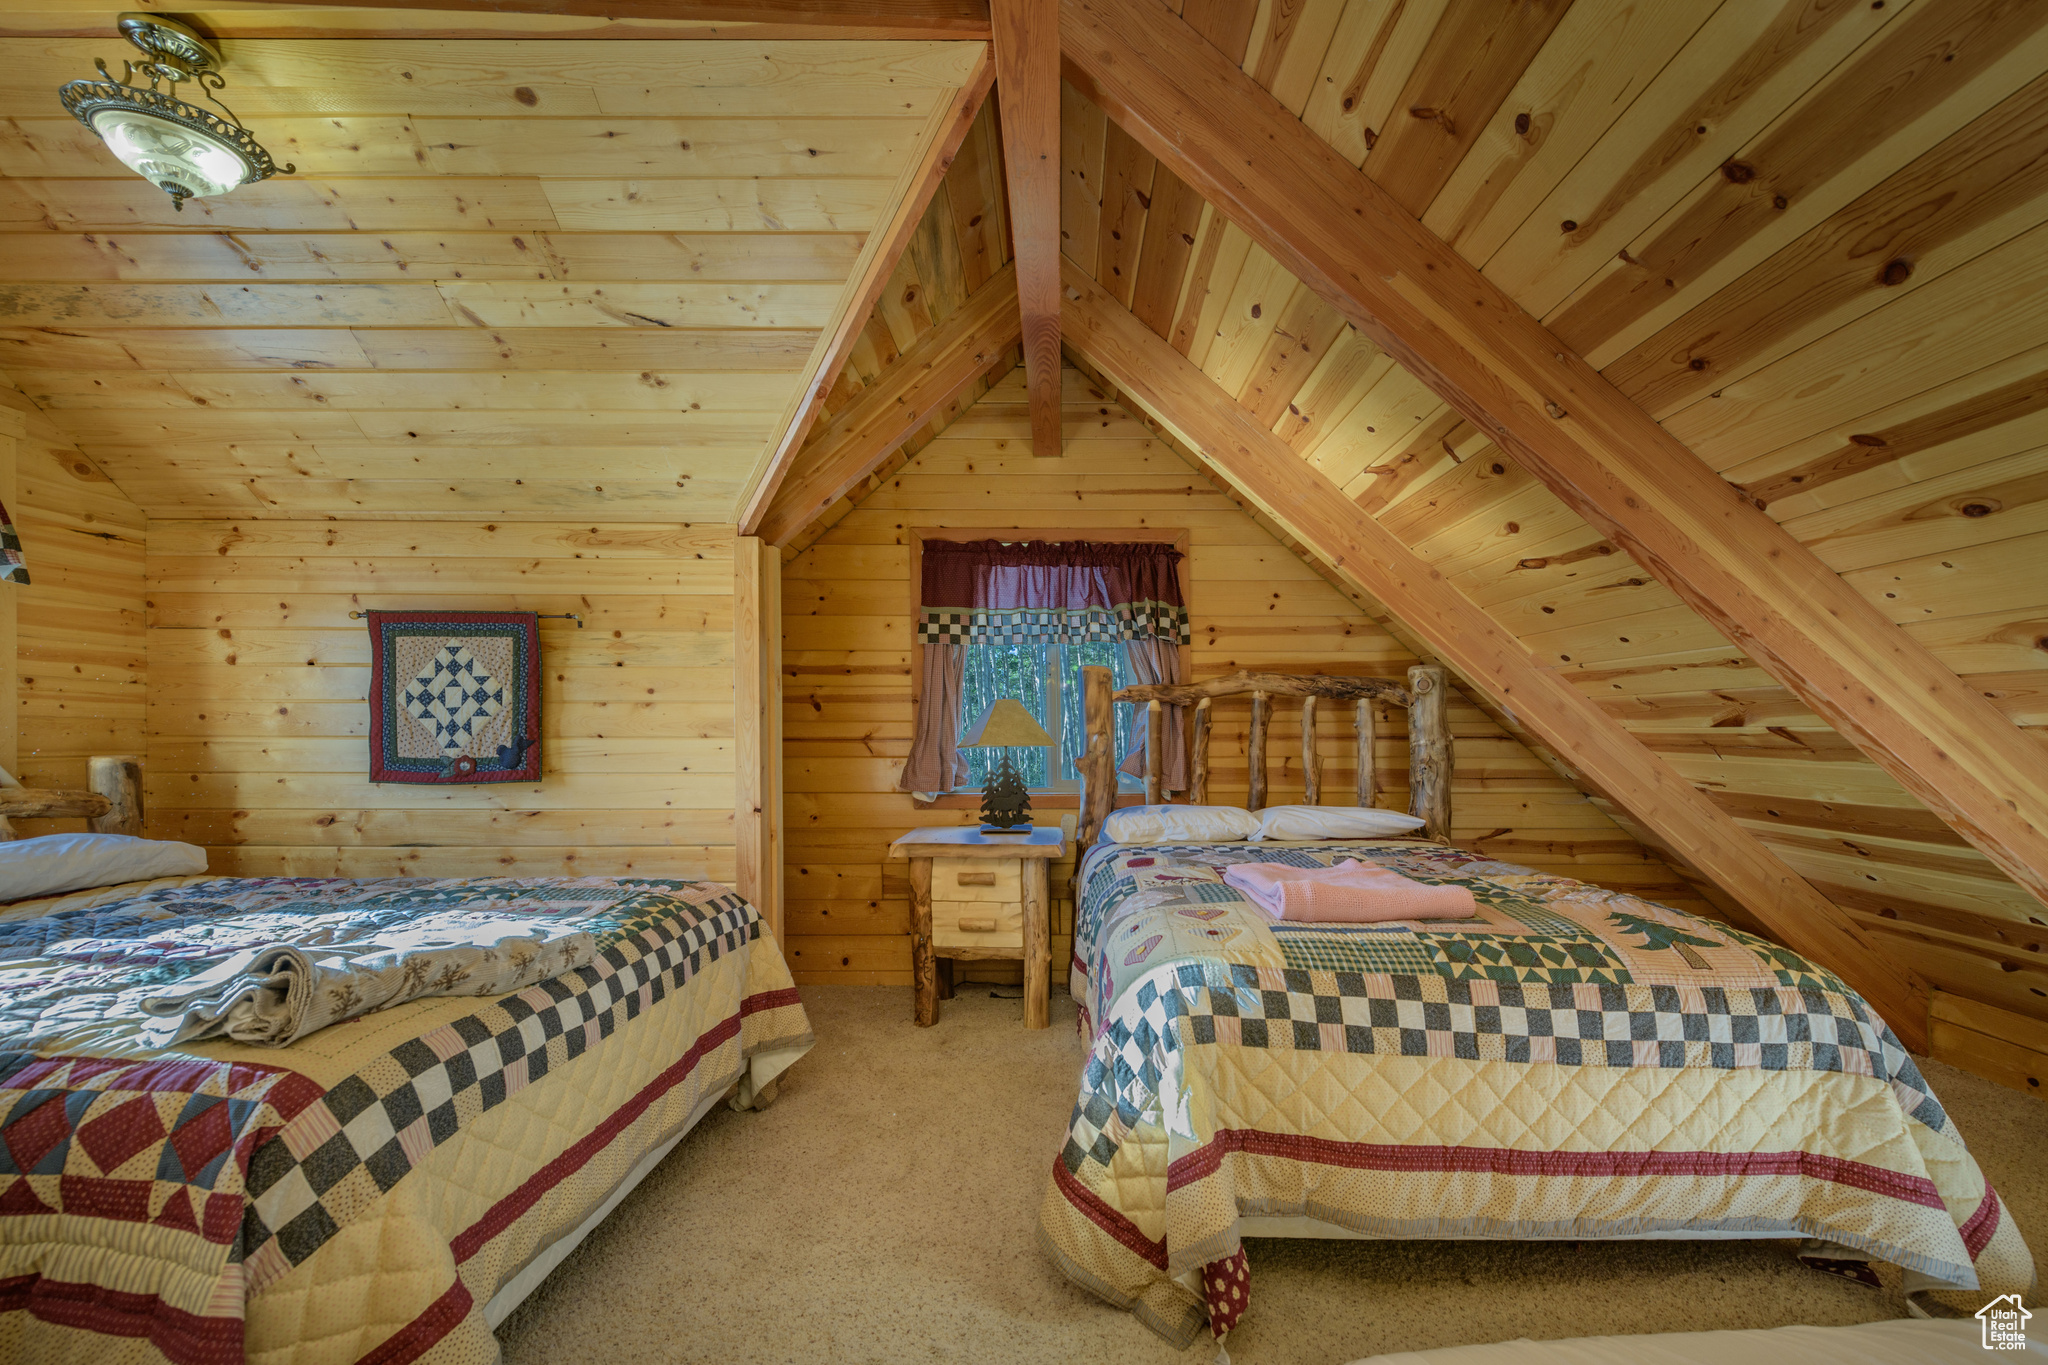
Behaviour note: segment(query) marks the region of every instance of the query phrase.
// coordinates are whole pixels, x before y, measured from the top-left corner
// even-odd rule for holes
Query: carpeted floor
[[[1035,1215],[1074,1096],[1080,1058],[1069,998],[1055,993],[1052,1029],[1023,1031],[1020,1003],[966,987],[932,1030],[912,1027],[908,989],[814,986],[803,991],[820,1043],[786,1078],[779,1101],[762,1115],[716,1110],[499,1330],[508,1363],[591,1362],[977,1362],[1208,1362],[1210,1347],[1175,1353],[1131,1318],[1069,1284],[1035,1246]],[[1382,1351],[1536,1337],[1857,1322],[1905,1315],[1896,1286],[1877,1292],[1797,1266],[1786,1242],[1563,1244],[1257,1241],[1250,1244],[1255,1302],[1229,1344],[1237,1365],[1329,1365]],[[1933,1063],[1928,1076],[2039,1254],[2048,1245],[2048,1104]]]

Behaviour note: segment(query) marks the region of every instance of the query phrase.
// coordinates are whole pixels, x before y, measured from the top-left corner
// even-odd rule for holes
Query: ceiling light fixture
[[[122,78],[113,78],[102,58],[94,61],[102,79],[69,81],[57,92],[66,109],[101,138],[121,162],[168,193],[180,212],[187,197],[220,195],[248,183],[295,171],[292,165],[279,166],[215,93],[226,84],[217,69],[225,63],[218,49],[183,23],[162,16],[128,13],[118,17],[118,31],[146,55],[144,63],[125,62]],[[192,80],[223,113],[219,114],[176,97],[180,84]],[[148,77],[147,89],[134,82],[138,75]]]

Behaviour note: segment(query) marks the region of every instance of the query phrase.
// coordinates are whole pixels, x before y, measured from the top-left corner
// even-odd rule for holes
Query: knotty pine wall
[[[912,732],[909,530],[927,527],[1187,528],[1191,555],[1183,569],[1194,628],[1192,667],[1197,678],[1246,668],[1402,676],[1415,658],[1164,443],[1070,368],[1064,374],[1066,453],[1058,461],[1033,458],[1021,370],[1014,371],[812,545],[786,563],[783,586],[787,948],[799,982],[909,983],[907,864],[887,858],[889,840],[918,825],[975,823],[976,809],[917,809],[895,786]],[[1498,856],[1698,909],[1703,907],[1670,870],[1462,698],[1451,709],[1457,744],[1454,809],[1457,842]],[[1247,702],[1217,706],[1212,801],[1242,803]],[[1382,716],[1378,748],[1386,807],[1407,808],[1405,715]],[[1286,707],[1272,730],[1276,803],[1300,800],[1297,713]],[[1052,868],[1054,980],[1061,981],[1072,949],[1071,859]],[[1322,741],[1326,801],[1354,789],[1348,730],[1328,723]],[[1073,812],[1046,801],[1034,807],[1041,825]]]
[[[734,880],[733,527],[674,523],[201,521],[157,521],[148,549],[148,793],[151,834],[205,845],[216,873],[331,876],[643,873]],[[585,622],[542,621],[544,781],[539,784],[430,787],[367,782],[369,651],[367,625],[346,615],[362,608],[577,611]]]
[[[143,615],[146,518],[140,509],[13,387],[0,384],[0,417],[20,420],[24,435],[16,442],[12,496],[3,498],[23,541],[31,583],[0,585],[14,609],[15,634],[11,650],[15,672],[12,694],[14,753],[3,760],[25,785],[79,788],[86,784],[86,760],[90,755],[144,752],[146,661]],[[84,829],[83,821],[18,821],[16,831],[24,836]]]

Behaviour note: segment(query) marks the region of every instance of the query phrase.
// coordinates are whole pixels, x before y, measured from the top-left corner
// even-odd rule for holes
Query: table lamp
[[[1023,746],[1050,746],[1054,741],[1018,700],[1003,697],[992,702],[960,742],[958,748],[999,748],[1003,751],[999,768],[991,772],[984,787],[982,811],[982,833],[1028,833],[1031,828],[1029,794],[1022,777],[1012,765],[1009,748]]]

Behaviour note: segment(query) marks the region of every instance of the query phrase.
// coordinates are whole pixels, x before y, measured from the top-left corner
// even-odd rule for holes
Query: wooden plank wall
[[[16,606],[16,636],[14,641],[16,776],[25,784],[78,788],[86,785],[86,759],[94,754],[141,753],[144,748],[144,696],[147,673],[143,618],[145,514],[13,387],[0,384],[0,403],[24,423],[25,435],[16,450],[15,496],[6,501],[23,541],[31,583],[0,585]],[[25,835],[83,830],[83,821],[17,821],[17,833]]]
[[[1014,371],[786,565],[783,587],[787,943],[799,981],[909,984],[908,891],[904,864],[886,859],[888,841],[915,825],[971,823],[973,809],[917,809],[894,788],[911,735],[909,529],[925,527],[1186,527],[1191,557],[1185,569],[1194,627],[1193,666],[1197,678],[1247,668],[1401,676],[1414,657],[1149,430],[1070,367],[1063,372],[1065,453],[1059,460],[1034,459],[1022,371]],[[1696,909],[1703,908],[1671,871],[1462,698],[1451,710],[1458,747],[1455,805],[1458,842],[1499,856]],[[1241,803],[1245,791],[1244,738],[1248,706],[1223,704],[1216,718],[1214,800]],[[1383,716],[1378,751],[1388,806],[1406,809],[1406,717]],[[1055,977],[1072,952],[1068,861],[1053,868]],[[1354,781],[1346,734],[1326,725],[1323,756],[1326,792],[1345,792]],[[1275,803],[1301,799],[1297,746],[1275,743]],[[1063,813],[1047,805],[1035,812],[1042,824]]]
[[[158,521],[146,562],[148,588],[150,833],[207,846],[216,873],[330,876],[640,873],[734,880],[734,528],[674,523]],[[585,622],[542,621],[544,782],[537,785],[413,786],[367,783],[369,640],[365,624],[346,614],[362,608],[576,611]]]

